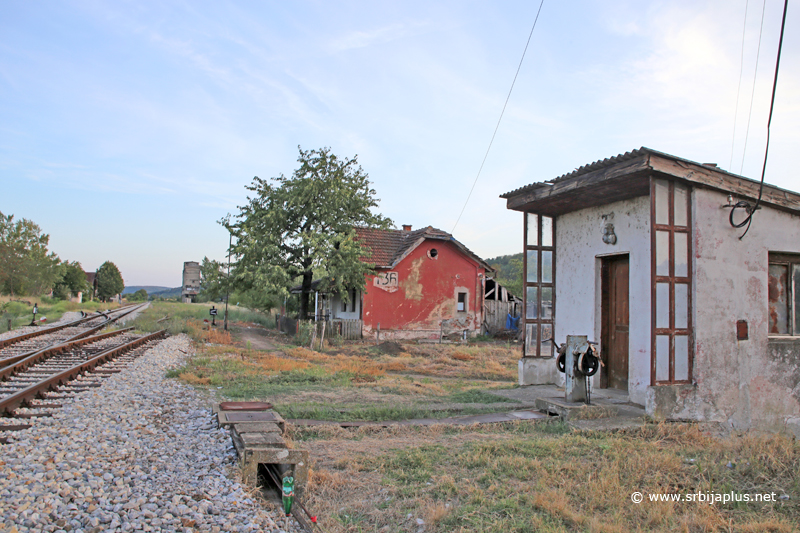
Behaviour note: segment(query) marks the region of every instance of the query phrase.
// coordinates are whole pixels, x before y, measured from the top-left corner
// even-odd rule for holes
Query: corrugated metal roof
[[[666,155],[644,147],[609,158],[606,158],[580,167],[571,172],[550,180],[533,183],[500,195],[501,198],[507,198],[525,192],[547,186],[567,179],[576,177],[582,174],[586,173],[624,161],[632,159],[648,153],[657,153],[662,155]]]

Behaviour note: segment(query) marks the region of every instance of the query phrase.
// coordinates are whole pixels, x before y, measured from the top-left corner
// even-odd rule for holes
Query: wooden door
[[[628,353],[629,337],[629,255],[623,255],[604,258],[602,264],[602,311],[601,321],[602,325],[601,336],[602,350],[601,354],[605,366],[601,379],[601,387],[628,391],[628,369],[629,357]]]

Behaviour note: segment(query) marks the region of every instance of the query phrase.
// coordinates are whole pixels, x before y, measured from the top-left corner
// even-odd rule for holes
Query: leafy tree
[[[58,256],[48,251],[49,235],[43,233],[38,225],[27,219],[14,222],[14,215],[4,215],[0,212],[0,282],[0,291],[11,295],[28,294],[38,295],[46,292],[53,287],[60,274]]]
[[[370,187],[368,176],[358,164],[357,157],[340,159],[327,148],[305,151],[298,147],[300,165],[289,179],[283,175],[268,181],[255,177],[247,189],[255,194],[241,210],[234,225],[226,218],[220,221],[238,239],[232,250],[237,259],[235,273],[238,286],[248,289],[252,288],[277,296],[284,295],[298,277],[301,281],[300,316],[306,317],[309,310],[309,298],[314,271],[326,271],[321,288],[345,294],[348,288],[364,288],[366,274],[373,268],[359,260],[366,251],[355,237],[355,226],[389,228],[391,220],[371,211],[379,204],[375,190]]]
[[[146,301],[148,298],[148,292],[144,289],[140,289],[128,295],[127,298],[130,301]]]
[[[501,256],[486,261],[497,270],[495,277],[496,280],[514,295],[521,298],[523,295],[523,253]]]
[[[200,267],[201,277],[199,298],[204,301],[217,301],[228,292],[229,288],[227,284],[228,278],[226,271],[226,266],[221,262],[214,260],[209,260],[208,257],[204,257]]]
[[[84,270],[79,262],[75,261],[71,262],[66,261],[60,264],[60,279],[56,281],[53,291],[56,298],[63,299],[68,299],[71,295],[76,297],[79,293],[88,291],[89,287]]]
[[[98,269],[96,275],[98,297],[104,302],[108,299],[122,292],[124,288],[124,283],[120,271],[113,262],[105,261]]]

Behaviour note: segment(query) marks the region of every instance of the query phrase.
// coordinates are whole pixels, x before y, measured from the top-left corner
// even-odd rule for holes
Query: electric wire
[[[475,179],[465,202],[451,231],[451,235],[454,232],[464,212],[473,192],[486,161],[495,138],[508,103],[523,62],[526,53],[535,28],[544,2],[544,0],[541,0],[536,16],[517,69],[507,96],[486,152]]]
[[[735,106],[734,119],[730,159],[728,168],[732,170],[735,142],[736,128],[738,116],[738,109],[741,87],[743,76],[744,52],[747,21],[747,13],[749,5],[749,0],[746,0],[744,19],[742,37],[742,43],[740,55],[740,72]]]
[[[767,134],[764,159],[758,197],[754,206],[751,207],[749,203],[745,201],[740,201],[735,204],[731,210],[729,221],[733,227],[739,228],[747,226],[744,232],[739,238],[740,241],[748,232],[752,221],[752,216],[759,207],[762,198],[768,155],[770,136],[770,129],[774,108],[774,104],[778,78],[780,61],[788,4],[788,0],[785,0],[776,62],[767,128]],[[748,215],[741,223],[737,224],[733,223],[733,215],[737,207],[744,208]]]
[[[759,62],[761,41],[762,41],[763,25],[766,2],[766,0],[764,0],[762,6],[762,11],[756,59],[753,83],[751,93],[750,104],[749,108],[747,125],[745,135],[743,151],[739,174],[742,174],[745,157],[751,119],[754,97]]]

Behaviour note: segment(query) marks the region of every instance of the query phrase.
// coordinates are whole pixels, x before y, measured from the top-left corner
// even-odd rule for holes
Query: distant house
[[[701,164],[645,148],[590,164],[553,180],[534,183],[502,195],[510,209],[525,213],[525,312],[522,319],[525,335],[519,378],[520,385],[561,382],[563,374],[557,372],[550,338],[563,343],[567,335],[586,335],[600,344],[603,367],[594,378],[596,386],[626,391],[631,402],[645,406],[649,414],[664,418],[722,422],[736,428],[763,427],[786,428],[800,436],[800,194],[765,184],[760,195],[758,182],[722,170],[711,164]],[[746,236],[744,227],[736,228],[762,196]]]
[[[495,271],[487,263],[446,232],[430,227],[413,231],[407,224],[402,230],[357,229],[358,240],[370,251],[363,261],[374,264],[376,273],[367,277],[365,291],[351,290],[346,297],[339,294],[326,295],[316,292],[317,314],[336,321],[359,320],[362,336],[375,337],[380,330],[380,339],[438,339],[441,335],[453,337],[473,336],[482,332],[484,321],[484,299],[486,275]],[[311,289],[317,290],[319,282],[315,281]]]

